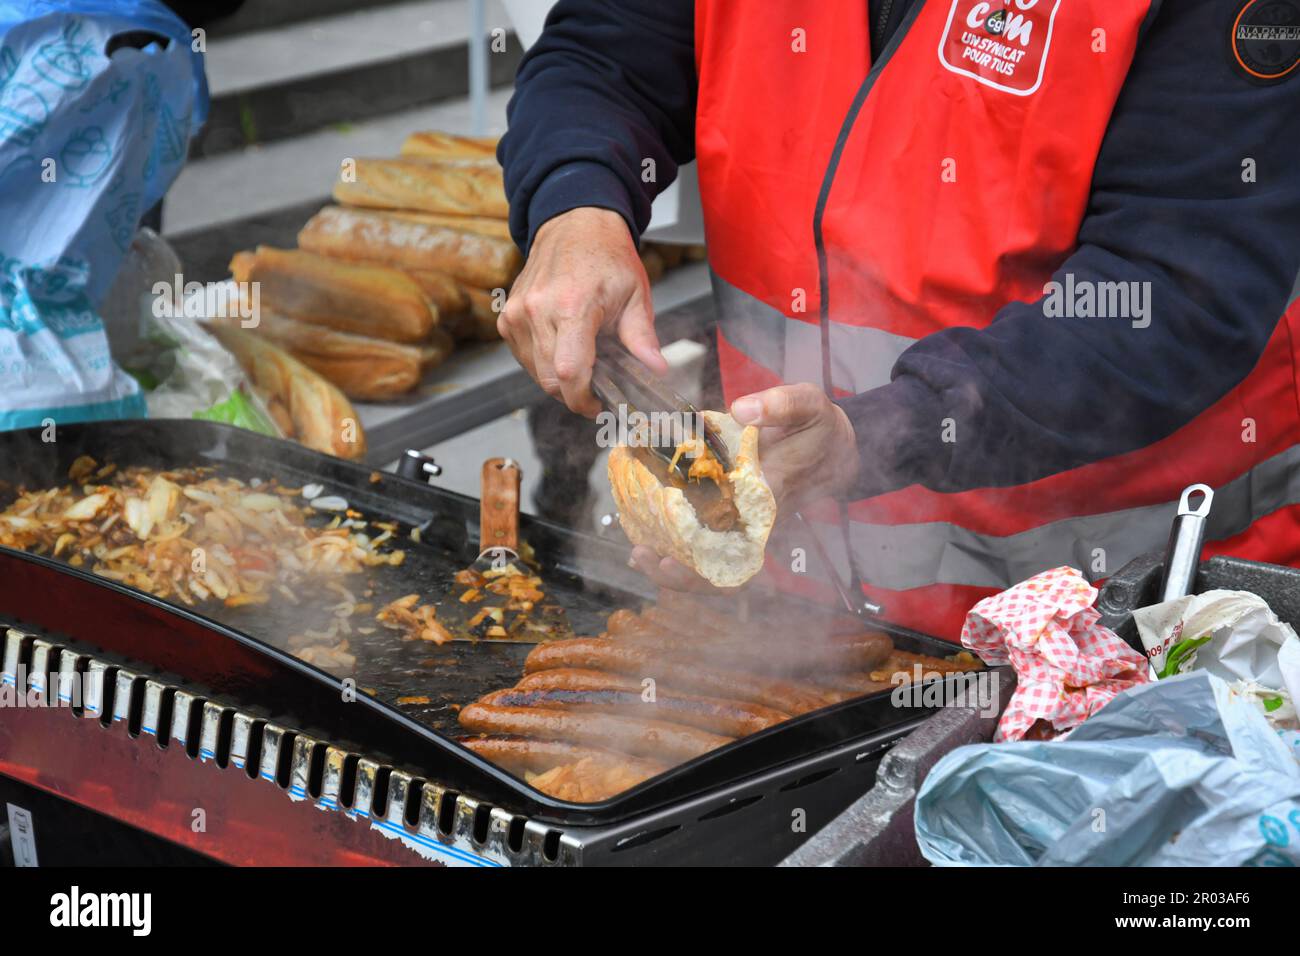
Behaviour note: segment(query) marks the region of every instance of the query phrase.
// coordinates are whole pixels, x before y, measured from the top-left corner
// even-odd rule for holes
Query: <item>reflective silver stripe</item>
[[[1177,502],[1167,503],[1065,519],[1011,535],[980,534],[944,521],[889,526],[856,522],[849,532],[860,574],[865,582],[894,591],[939,584],[1005,588],[1048,568],[1069,564],[1095,577],[1110,575],[1136,556],[1164,545]],[[821,334],[818,326],[790,319],[778,310],[735,287],[715,273],[711,276],[722,329],[729,343],[788,382],[821,383]],[[1277,455],[1217,490],[1206,540],[1222,540],[1245,531],[1253,521],[1287,505],[1300,504],[1300,449],[1299,445]],[[832,379],[836,387],[857,393],[887,383],[895,361],[915,340],[874,329],[831,324]],[[844,575],[846,560],[839,530],[819,524],[822,542]],[[1094,572],[1094,550],[1102,548],[1104,565]],[[1300,276],[1290,300],[1300,297]],[[800,544],[792,533],[791,546]]]
[[[714,297],[719,317],[719,324],[727,341],[756,362],[774,371],[783,381],[821,384],[821,331],[817,324],[789,318],[779,310],[732,285],[715,273],[711,273]],[[833,384],[838,388],[855,394],[889,383],[891,371],[899,356],[917,340],[876,329],[832,323],[830,333]]]
[[[888,525],[854,522],[849,534],[864,582],[897,591],[935,584],[1005,588],[1043,570],[1063,565],[1077,566],[1092,578],[1110,575],[1136,556],[1165,545],[1176,504],[1172,502],[1065,519],[1007,536],[980,534],[947,522]],[[1222,540],[1243,532],[1256,520],[1286,505],[1300,504],[1300,445],[1271,457],[1247,473],[1216,490],[1206,540]],[[842,536],[835,526],[817,525],[823,541],[844,574]],[[1094,569],[1094,549],[1104,549],[1103,565]]]

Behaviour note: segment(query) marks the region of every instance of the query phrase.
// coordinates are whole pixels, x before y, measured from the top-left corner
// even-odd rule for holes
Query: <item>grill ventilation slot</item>
[[[79,718],[92,718],[108,729],[120,721],[132,740],[151,733],[159,749],[170,749],[173,739],[190,759],[210,760],[222,770],[240,769],[247,778],[269,781],[299,797],[309,796],[326,809],[353,811],[360,822],[367,817],[402,827],[418,845],[446,844],[451,857],[465,860],[468,849],[501,861],[535,865],[560,861],[564,845],[561,831],[372,760],[120,666],[16,631],[1,631],[0,660],[7,683],[16,683],[21,672],[25,683],[63,697],[63,706]],[[579,862],[571,850],[564,852],[564,862]]]

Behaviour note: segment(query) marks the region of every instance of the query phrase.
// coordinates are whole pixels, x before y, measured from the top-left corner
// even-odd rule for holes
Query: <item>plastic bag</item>
[[[181,263],[172,247],[152,230],[143,226],[138,232],[109,293],[103,313],[115,360],[143,386],[150,418],[195,418],[227,423],[276,437],[285,437],[260,400],[255,396],[239,363],[200,323],[212,313],[207,306],[211,287],[193,283],[189,293],[180,285]]]
[[[1133,611],[1134,621],[1153,666],[1162,677],[1200,669],[1226,680],[1239,693],[1251,697],[1276,727],[1297,728],[1296,702],[1300,701],[1300,639],[1289,625],[1278,618],[1260,596],[1244,591],[1214,590],[1197,595],[1189,595]]]
[[[137,383],[113,362],[99,310],[143,214],[161,199],[185,160],[190,138],[204,120],[208,100],[200,55],[192,52],[190,30],[162,4],[148,0],[48,0],[20,3],[0,1],[0,428],[30,427],[49,419],[66,422],[142,416],[146,405]]]
[[[1295,865],[1300,862],[1300,773],[1294,732],[1275,732],[1252,703],[1233,694],[1225,682],[1204,672],[1195,672],[1128,689],[1063,740],[960,747],[940,760],[926,779],[916,801],[915,820],[918,843],[926,859],[938,865]]]

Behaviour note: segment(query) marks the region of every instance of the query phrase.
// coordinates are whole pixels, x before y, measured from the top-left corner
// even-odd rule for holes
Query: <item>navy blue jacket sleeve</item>
[[[509,128],[498,149],[510,205],[510,227],[516,242],[526,251],[537,229],[549,218],[579,206],[596,206],[619,212],[637,237],[649,222],[652,199],[675,179],[678,165],[693,159],[696,91],[693,3],[689,0],[560,0],[549,14],[543,34],[522,60],[508,110]],[[653,176],[646,175],[647,161],[652,161]]]
[[[1237,72],[1226,55],[1227,29],[1220,0],[1165,2],[1140,45],[1102,146],[1077,250],[1054,277],[1058,282],[1150,282],[1150,325],[1141,329],[1120,318],[1045,318],[1043,302],[1010,304],[983,330],[957,328],[928,336],[900,356],[888,385],[839,402],[855,423],[863,466],[857,496],[865,497],[916,483],[942,492],[1022,483],[1149,445],[1169,435],[1225,395],[1252,370],[1292,296],[1300,262],[1300,73],[1273,86],[1256,85]],[[943,442],[943,420],[954,420],[956,441]],[[1253,159],[1256,182],[1243,181],[1243,163]]]

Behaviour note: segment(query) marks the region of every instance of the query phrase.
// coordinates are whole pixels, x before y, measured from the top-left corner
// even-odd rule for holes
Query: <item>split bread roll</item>
[[[405,273],[389,267],[343,262],[307,251],[259,246],[255,252],[238,252],[229,264],[234,278],[240,282],[258,282],[261,304],[288,317],[340,331],[403,342],[419,342],[427,338],[440,317],[418,283]]]
[[[282,347],[295,358],[336,385],[350,398],[367,401],[389,400],[410,391],[419,383],[424,373],[445,361],[454,348],[451,337],[439,329],[432,330],[430,339],[417,345],[404,344],[339,332],[281,316],[263,308],[258,326],[249,332]]]
[[[293,438],[306,447],[342,458],[362,459],[366,452],[365,436],[356,411],[339,389],[285,351],[260,336],[233,325],[210,323],[205,326],[237,360],[255,388],[286,408],[293,427]]]
[[[499,138],[494,136],[464,136],[434,130],[436,131],[420,131],[409,134],[402,146],[400,151],[403,156],[421,156],[439,158],[474,158],[495,159]]]
[[[356,159],[354,176],[336,182],[332,194],[338,202],[348,205],[395,210],[416,210],[437,213],[504,218],[509,214],[501,167],[492,159],[443,159],[407,156],[398,158]]]
[[[521,254],[512,242],[407,219],[385,212],[328,205],[311,218],[298,235],[298,245],[303,249],[322,255],[341,259],[379,261],[406,271],[431,271],[445,273],[471,286],[487,289],[508,286],[522,265]]]
[[[622,526],[632,543],[647,546],[662,556],[672,557],[718,587],[737,587],[752,578],[762,567],[767,540],[776,516],[776,502],[763,476],[757,454],[758,429],[752,426],[741,427],[725,412],[704,411],[705,419],[719,432],[733,459],[733,469],[724,478],[730,483],[737,519],[729,530],[716,530],[706,525],[685,491],[662,479],[652,457],[645,450],[619,446],[610,451],[608,473]],[[699,484],[711,482],[704,477]]]

